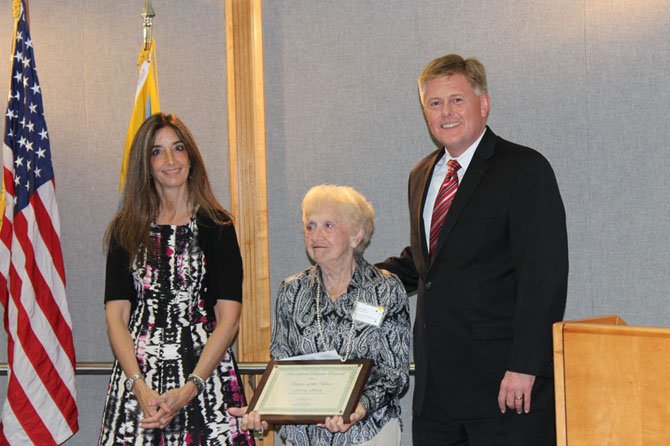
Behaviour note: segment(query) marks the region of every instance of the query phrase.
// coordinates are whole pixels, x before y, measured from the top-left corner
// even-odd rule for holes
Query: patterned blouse
[[[356,256],[356,267],[347,292],[333,301],[328,295],[323,285],[320,267],[315,266],[284,280],[278,293],[272,330],[271,355],[274,360],[299,355],[316,353],[334,349],[344,358],[350,352],[347,359],[372,358],[375,362],[360,401],[366,410],[366,417],[354,424],[344,433],[330,433],[327,429],[313,425],[283,425],[279,431],[281,438],[295,445],[325,445],[344,446],[360,444],[373,438],[389,420],[400,417],[399,395],[408,387],[409,373],[410,320],[407,295],[400,281],[395,275],[370,265],[360,256]],[[356,301],[385,308],[379,327],[356,320],[352,336],[353,313]],[[325,341],[321,336],[317,323],[316,298],[320,294],[321,327]]]

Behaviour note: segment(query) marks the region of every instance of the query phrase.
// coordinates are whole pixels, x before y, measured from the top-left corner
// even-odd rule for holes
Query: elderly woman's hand
[[[324,423],[317,426],[324,427],[333,433],[338,432],[346,432],[351,426],[365,417],[366,411],[364,407],[359,403],[357,406],[355,411],[351,414],[349,423],[344,423],[343,417],[339,416],[331,417],[327,417]]]
[[[233,416],[240,419],[240,429],[244,431],[254,431],[254,438],[260,438],[269,427],[268,423],[261,420],[260,415],[256,410],[249,414],[247,413],[247,407],[232,407],[228,409],[228,413]]]

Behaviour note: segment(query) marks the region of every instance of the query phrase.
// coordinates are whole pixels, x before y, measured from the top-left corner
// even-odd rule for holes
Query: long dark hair
[[[189,201],[193,208],[205,214],[215,224],[226,224],[232,221],[231,217],[214,196],[199,149],[190,131],[178,117],[172,114],[157,113],[147,118],[138,130],[131,145],[126,180],[123,190],[123,202],[121,208],[113,218],[107,228],[104,241],[107,248],[113,243],[128,251],[132,262],[137,256],[141,248],[148,247],[151,241],[150,234],[150,224],[158,215],[161,203],[151,175],[151,154],[156,133],[160,128],[171,127],[184,144],[190,160],[190,170],[188,180]]]

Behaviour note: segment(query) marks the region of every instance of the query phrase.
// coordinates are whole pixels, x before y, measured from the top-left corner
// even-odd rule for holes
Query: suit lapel
[[[448,211],[440,233],[436,247],[436,257],[439,253],[452,230],[460,217],[468,202],[490,165],[490,159],[493,155],[497,136],[487,127],[486,131],[476,150],[474,155],[462,180],[455,197]]]

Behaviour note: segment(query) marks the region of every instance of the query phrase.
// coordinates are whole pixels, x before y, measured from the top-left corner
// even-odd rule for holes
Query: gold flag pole
[[[3,225],[3,218],[5,213],[6,203],[6,192],[4,184],[4,169],[2,165],[3,159],[2,154],[0,154],[0,231]],[[16,35],[16,28],[18,25],[18,19],[20,15],[21,5],[21,0],[14,0],[13,3],[14,31],[14,35]],[[28,24],[28,0],[25,0],[26,10],[26,20]],[[16,41],[13,39],[11,54],[14,54]],[[10,66],[10,74],[13,70],[13,59],[11,59]],[[8,91],[11,91],[11,75],[9,81],[9,86]]]
[[[119,180],[119,195],[122,199],[131,145],[136,132],[147,117],[161,110],[158,95],[158,90],[155,45],[152,34],[153,19],[156,15],[151,0],[145,0],[143,12],[139,15],[143,18],[143,40],[137,61],[139,72],[139,79],[125,142]]]
[[[150,48],[152,36],[152,31],[153,17],[155,17],[155,13],[152,4],[151,0],[145,0],[145,4],[144,9],[141,15],[144,20],[143,30],[144,42],[144,50],[148,51]]]

